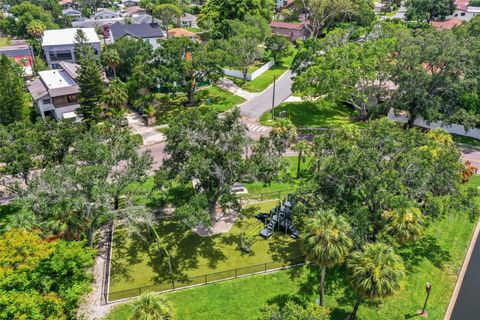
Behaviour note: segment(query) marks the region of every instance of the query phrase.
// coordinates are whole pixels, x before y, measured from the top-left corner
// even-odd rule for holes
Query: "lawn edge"
[[[477,223],[475,230],[473,234],[467,251],[463,262],[462,267],[458,276],[455,287],[453,292],[446,312],[443,320],[450,320],[460,291],[461,285],[462,287],[464,277],[467,269],[476,243],[480,232],[480,219]]]

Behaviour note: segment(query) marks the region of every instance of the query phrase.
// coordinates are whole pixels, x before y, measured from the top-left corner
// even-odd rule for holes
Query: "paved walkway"
[[[129,113],[126,117],[128,121],[128,125],[131,130],[133,134],[138,134],[142,136],[144,144],[144,146],[153,145],[165,141],[165,136],[153,127],[146,126],[144,121],[142,117],[136,113]]]
[[[247,101],[239,106],[241,112],[244,117],[258,119],[262,114],[271,109],[272,105],[273,91],[273,85],[267,88],[267,89],[257,96]],[[293,81],[292,80],[292,72],[289,70],[278,79],[276,83],[275,96],[275,106],[277,106],[285,100],[290,97],[292,93],[291,89]]]
[[[232,93],[243,98],[248,101],[260,95],[260,93],[253,93],[245,90],[239,87],[231,80],[227,78],[221,78],[217,84],[219,87]]]

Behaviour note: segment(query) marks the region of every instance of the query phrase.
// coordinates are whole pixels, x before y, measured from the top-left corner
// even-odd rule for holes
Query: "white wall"
[[[247,74],[247,81],[251,81],[253,80],[271,68],[275,64],[273,60],[272,60],[253,72]],[[225,75],[237,78],[243,79],[243,74],[241,71],[225,68],[224,71]]]
[[[429,124],[421,118],[417,118],[414,123],[416,126],[424,128],[433,129],[440,128],[450,133],[480,139],[480,129],[472,129],[467,131],[463,125],[453,124],[445,124],[441,122],[433,122]],[[404,115],[398,114],[397,116],[391,109],[387,117],[391,120],[402,123],[406,123],[409,119]]]

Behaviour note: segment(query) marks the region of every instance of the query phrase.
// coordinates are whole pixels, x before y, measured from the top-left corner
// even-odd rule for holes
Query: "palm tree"
[[[386,211],[381,215],[385,223],[384,232],[388,235],[394,237],[399,244],[404,244],[418,240],[422,235],[424,227],[422,214],[420,209],[412,207],[405,209]]]
[[[305,161],[307,156],[310,155],[311,149],[311,144],[304,140],[300,140],[299,142],[295,144],[292,148],[294,151],[298,151],[297,172],[297,179],[301,178],[300,177],[301,167],[301,163]]]
[[[128,101],[128,96],[126,87],[124,83],[117,79],[116,79],[111,82],[109,87],[104,94],[103,99],[104,103],[107,107],[108,110],[107,113],[108,116],[115,116],[122,117],[125,112],[125,107]]]
[[[176,319],[176,315],[171,303],[161,296],[150,293],[146,293],[141,296],[133,301],[132,306],[133,306],[131,316],[130,314],[129,320],[172,320]]]
[[[358,251],[353,253],[347,263],[347,265],[351,272],[351,284],[357,292],[359,296],[349,319],[354,320],[362,299],[368,299],[373,300],[382,298],[393,295],[400,287],[400,282],[404,275],[404,266],[401,257],[397,255],[392,247],[382,243],[373,243],[365,245],[363,251]]]
[[[113,71],[114,77],[116,77],[116,69],[120,63],[122,61],[121,60],[118,53],[116,49],[107,47],[103,52],[102,56],[103,62],[104,60],[105,65]]]
[[[272,129],[270,133],[270,137],[275,148],[279,156],[280,155],[285,152],[288,147],[297,139],[297,132],[296,128],[293,124],[289,119],[282,119],[276,123]]]
[[[307,222],[306,231],[306,235],[303,241],[303,250],[308,260],[315,262],[321,268],[320,295],[319,304],[323,306],[324,302],[324,296],[325,276],[327,267],[331,267],[344,261],[352,246],[352,241],[349,236],[351,227],[344,217],[336,215],[334,210],[328,211],[317,211]]]

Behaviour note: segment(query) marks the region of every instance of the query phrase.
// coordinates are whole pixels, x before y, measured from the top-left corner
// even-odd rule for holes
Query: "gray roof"
[[[198,19],[197,16],[187,13],[186,13],[179,19],[182,21],[191,21],[193,22],[197,20]]]
[[[40,79],[41,78],[38,78],[34,80],[27,86],[29,92],[30,92],[34,100],[37,100],[47,95],[48,93],[47,89],[43,83]]]
[[[136,38],[158,38],[166,36],[163,31],[158,24],[154,23],[130,24],[122,24],[118,22],[110,26],[110,29],[114,39],[118,39],[126,35],[129,35]]]
[[[48,91],[50,96],[53,98],[62,96],[76,94],[80,92],[80,87],[77,85],[73,86],[60,88],[51,89]]]
[[[9,45],[8,46],[0,47],[0,54],[3,54],[9,57],[13,57],[34,56],[32,49],[26,41],[22,40],[11,40]]]
[[[59,63],[59,64],[64,71],[74,80],[76,81],[76,80],[78,76],[78,71],[80,67],[80,65],[74,63],[63,61]]]

